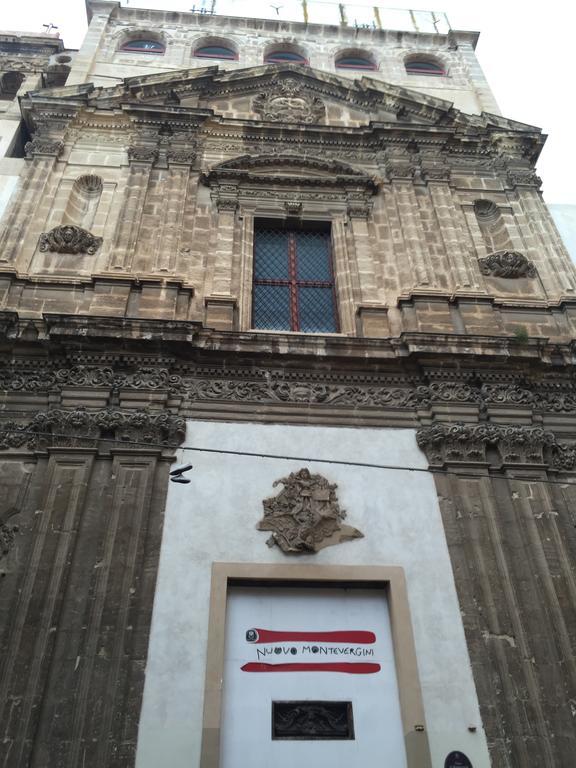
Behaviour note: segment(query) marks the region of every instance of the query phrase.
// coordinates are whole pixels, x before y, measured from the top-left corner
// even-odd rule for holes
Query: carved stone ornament
[[[406,163],[388,163],[386,167],[386,173],[389,180],[411,180],[414,178],[416,171],[416,166]]]
[[[169,149],[166,153],[167,160],[171,163],[189,165],[193,164],[197,156],[197,150],[173,149]]]
[[[58,157],[62,152],[64,148],[63,141],[43,138],[34,138],[33,140],[26,143],[24,148],[27,157],[29,158],[38,155],[44,155]]]
[[[536,269],[533,263],[528,260],[524,255],[518,252],[504,250],[495,252],[485,258],[479,259],[479,263],[482,274],[489,276],[511,279],[524,278],[534,278],[536,275]]]
[[[42,449],[50,446],[69,447],[84,447],[96,445],[101,441],[110,440],[154,448],[175,447],[183,440],[185,431],[185,420],[168,411],[121,410],[108,408],[100,410],[89,411],[84,409],[69,410],[59,409],[36,413],[31,421],[24,424],[13,422],[7,422],[0,426],[0,450],[27,447],[32,450]]]
[[[102,238],[94,236],[88,231],[74,225],[64,225],[56,227],[48,232],[41,234],[39,242],[39,249],[44,252],[48,251],[66,254],[76,254],[85,253],[91,255],[95,254],[102,243]]]
[[[423,170],[423,175],[426,181],[446,182],[450,181],[451,173],[450,168],[436,167],[438,168],[428,168]]]
[[[253,100],[253,110],[261,119],[269,122],[292,123],[318,123],[325,117],[325,105],[321,99],[308,93],[301,83],[296,80],[288,79],[278,83],[267,92],[259,95]]]
[[[510,170],[507,174],[509,182],[514,186],[533,186],[540,187],[542,183],[542,179],[532,170]]]
[[[545,447],[554,448],[553,455],[566,450],[557,444],[553,434],[544,430],[540,427],[528,426],[513,426],[494,424],[440,424],[418,429],[417,441],[420,448],[424,450],[431,465],[443,464],[447,461],[486,462],[486,449],[488,445],[494,446],[499,453],[501,461],[507,463],[534,464],[542,465],[544,461],[543,451]]]
[[[19,530],[18,526],[9,525],[8,520],[12,517],[17,514],[19,510],[15,508],[10,508],[0,519],[0,560],[10,552],[15,542],[15,535]]]
[[[159,151],[156,147],[136,146],[130,146],[128,149],[128,157],[130,162],[140,162],[153,163],[158,159]]]
[[[284,486],[279,495],[263,500],[264,516],[257,526],[258,530],[271,531],[272,535],[267,542],[269,546],[277,545],[286,553],[314,553],[325,547],[364,536],[360,531],[341,522],[347,515],[340,507],[337,498],[335,484],[330,484],[327,479],[318,474],[311,474],[308,469],[304,468],[274,482],[274,487],[280,484]]]

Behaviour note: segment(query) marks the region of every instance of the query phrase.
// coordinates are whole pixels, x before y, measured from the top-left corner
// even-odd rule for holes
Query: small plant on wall
[[[529,339],[528,329],[524,326],[519,326],[513,329],[514,338],[515,342],[522,344],[528,343]]]

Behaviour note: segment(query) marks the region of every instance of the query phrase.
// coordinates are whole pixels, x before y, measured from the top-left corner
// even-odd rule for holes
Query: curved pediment
[[[209,186],[230,181],[259,183],[272,180],[275,184],[291,184],[298,183],[303,185],[338,186],[348,185],[363,186],[375,193],[377,186],[375,180],[367,174],[339,161],[291,154],[283,155],[259,155],[255,156],[245,155],[220,163],[202,176],[203,182]]]

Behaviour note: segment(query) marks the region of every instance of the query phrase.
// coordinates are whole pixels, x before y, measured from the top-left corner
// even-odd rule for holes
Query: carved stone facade
[[[493,767],[570,765],[576,748],[571,703],[576,700],[575,622],[576,382],[576,274],[541,196],[535,165],[544,142],[541,130],[499,116],[476,64],[473,33],[422,35],[289,24],[292,35],[311,48],[310,65],[263,65],[254,41],[286,39],[283,23],[241,20],[246,46],[235,62],[193,60],[191,44],[212,25],[208,18],[89,2],[92,24],[64,88],[21,93],[22,118],[30,138],[0,236],[0,450],[0,477],[4,501],[0,509],[0,721],[6,725],[0,752],[2,768],[134,766],[170,463],[196,421],[344,427],[411,430],[435,479],[481,711]],[[301,233],[329,230],[338,333],[304,333],[253,327],[254,232],[263,222]],[[326,550],[327,545],[374,534],[374,526],[347,527],[335,488],[355,516],[336,469],[318,475],[298,462],[276,496],[265,499],[261,523],[256,507],[249,533],[269,558],[342,563],[361,541]],[[342,737],[344,720],[319,702],[313,712],[284,711],[277,724],[284,737],[309,727]],[[379,71],[352,73],[330,68],[328,60],[347,41],[381,56]],[[450,64],[450,84],[407,75],[401,57],[421,48]],[[120,51],[127,36],[148,31],[167,43],[165,57]],[[239,20],[217,17],[218,34],[237,35]],[[256,528],[272,533],[270,551]],[[372,505],[369,487],[358,502]],[[19,58],[12,69],[28,71]]]

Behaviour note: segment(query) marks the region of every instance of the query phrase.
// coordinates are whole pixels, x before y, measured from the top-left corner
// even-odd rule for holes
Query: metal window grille
[[[313,332],[338,332],[338,326],[329,232],[260,228],[256,228],[254,242],[253,327],[261,329]]]

